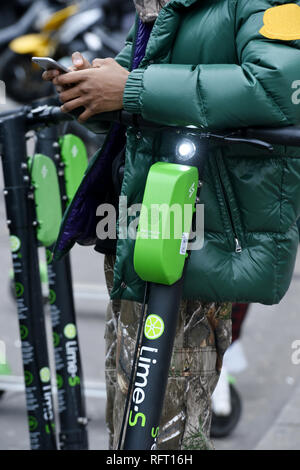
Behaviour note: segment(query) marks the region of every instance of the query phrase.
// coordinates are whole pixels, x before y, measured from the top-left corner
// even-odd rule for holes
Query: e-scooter
[[[246,129],[214,133],[192,128],[165,127],[154,123],[144,121],[140,116],[132,115],[123,111],[99,115],[99,120],[110,121],[138,128],[154,128],[159,132],[173,132],[179,143],[184,137],[185,147],[176,146],[174,150],[174,160],[168,163],[158,162],[150,168],[146,186],[135,247],[134,260],[135,270],[146,283],[144,304],[141,316],[127,398],[124,413],[118,448],[125,450],[139,450],[156,449],[159,432],[159,425],[167,381],[177,322],[177,318],[183,285],[185,264],[188,260],[188,236],[191,229],[194,211],[189,212],[181,239],[158,237],[158,232],[164,233],[165,228],[159,214],[154,219],[154,226],[149,222],[147,209],[152,202],[170,205],[177,203],[183,207],[186,201],[194,208],[201,190],[204,167],[209,154],[209,143],[223,144],[246,143],[269,151],[273,150],[272,144],[278,144],[300,146],[300,127],[292,127],[273,129]],[[75,116],[63,115],[59,108],[46,106],[34,111],[28,112],[27,118],[32,127],[54,124],[71,119]],[[142,374],[144,379],[142,387],[139,380]],[[166,258],[172,262],[165,263]],[[160,188],[157,192],[152,188]],[[158,198],[157,193],[163,197]]]
[[[49,295],[54,347],[60,428],[59,441],[59,448],[67,450],[88,448],[87,423],[83,393],[83,380],[74,305],[70,261],[67,256],[60,264],[53,261],[51,251],[57,237],[63,211],[72,198],[87,165],[87,158],[82,141],[75,136],[67,135],[58,140],[57,128],[38,129],[36,149],[32,157],[28,158],[26,152],[25,134],[30,129],[29,108],[20,108],[0,116],[1,144],[2,161],[5,187],[4,191],[8,226],[10,235],[16,298],[19,318],[30,440],[32,449],[53,450],[57,448],[52,395],[51,378],[48,356],[44,318],[44,312],[38,254],[38,247],[45,246],[48,269]]]

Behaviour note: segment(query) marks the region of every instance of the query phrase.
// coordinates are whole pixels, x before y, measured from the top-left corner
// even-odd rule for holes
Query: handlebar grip
[[[246,138],[252,138],[262,140],[276,145],[295,146],[300,146],[300,126],[287,126],[289,127],[275,128],[248,128],[244,134]]]

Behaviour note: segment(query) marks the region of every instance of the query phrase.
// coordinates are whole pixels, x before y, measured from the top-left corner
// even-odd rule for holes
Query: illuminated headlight
[[[177,144],[176,151],[177,154],[180,159],[186,161],[194,157],[194,156],[196,152],[196,147],[194,143],[190,140],[186,139],[183,139]]]

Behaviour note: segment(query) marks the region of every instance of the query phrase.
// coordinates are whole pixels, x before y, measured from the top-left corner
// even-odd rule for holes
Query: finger
[[[81,70],[86,69],[91,67],[91,65],[87,59],[79,52],[74,52],[72,55],[72,59],[73,65],[75,70]]]
[[[51,81],[61,73],[58,70],[52,69],[44,72],[43,72],[42,76],[43,80],[47,81]]]
[[[93,116],[93,112],[91,110],[87,109],[78,117],[78,122],[81,123],[85,122],[87,120],[91,117]]]
[[[66,113],[70,112],[75,109],[84,105],[84,99],[80,97],[73,100],[69,101],[60,107],[61,111]]]
[[[92,67],[96,68],[98,67],[102,67],[100,66],[104,65],[105,61],[105,59],[101,59],[97,58],[93,60],[92,63]]]
[[[67,89],[63,89],[61,93],[60,94],[60,100],[64,103],[68,101],[72,100],[81,96],[81,94],[79,88],[79,87],[74,86],[76,87],[74,87]]]
[[[71,72],[63,74],[62,74],[58,76],[53,79],[53,84],[56,85],[60,86],[64,86],[80,82],[81,81],[86,77],[86,71],[84,70],[80,70],[78,71]]]
[[[56,86],[55,85],[55,89],[58,94],[59,94],[65,91],[70,89],[70,87]]]

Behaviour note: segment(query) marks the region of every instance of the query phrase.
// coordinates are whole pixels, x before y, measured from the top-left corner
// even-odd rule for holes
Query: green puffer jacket
[[[220,129],[259,126],[279,127],[300,124],[300,106],[293,96],[296,81],[300,79],[300,42],[294,40],[268,39],[259,32],[264,25],[264,14],[267,9],[289,3],[284,1],[258,0],[171,0],[161,11],[152,31],[144,58],[138,68],[131,72],[124,92],[124,109],[132,113],[140,113],[145,119],[168,125],[195,126],[205,129]],[[239,301],[271,304],[278,303],[287,291],[292,277],[299,239],[296,221],[300,213],[300,149],[275,146],[272,154],[247,144],[213,147],[206,169],[200,203],[205,205],[205,241],[202,249],[191,253],[187,267],[184,291],[185,298],[198,298],[204,301]],[[150,165],[157,160],[168,160],[168,143],[158,146],[158,151],[153,152],[154,134],[152,130],[140,131],[131,127],[127,132],[126,161],[122,192],[128,199],[128,206],[142,201],[146,178]],[[135,273],[133,266],[134,239],[118,240],[113,297],[141,301],[145,286]],[[133,29],[124,49],[117,58],[120,64],[129,69],[135,35]],[[243,250],[236,250],[237,239]],[[87,172],[93,172],[94,161]],[[94,159],[101,158],[101,153]]]

